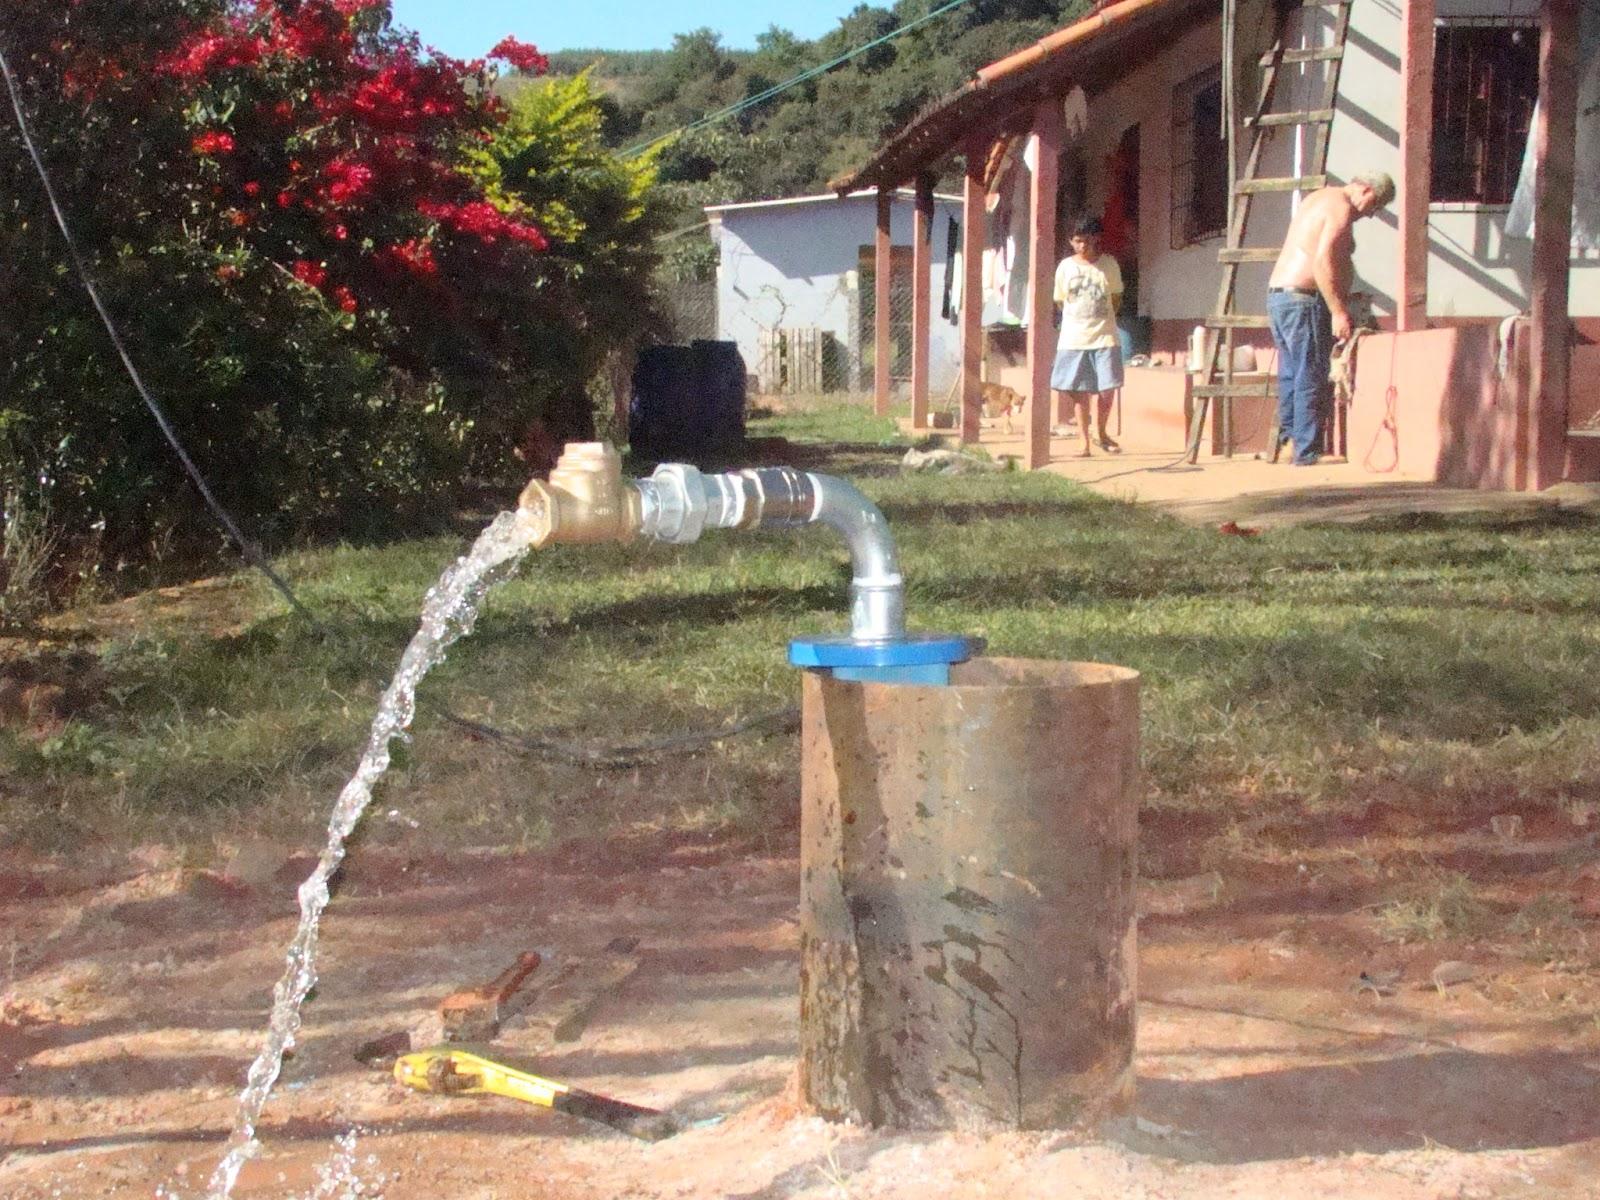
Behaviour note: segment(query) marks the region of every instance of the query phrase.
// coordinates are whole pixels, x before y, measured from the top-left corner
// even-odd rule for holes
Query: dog
[[[1011,418],[1013,413],[1020,413],[1023,408],[1023,397],[1013,388],[999,383],[985,382],[981,384],[982,412],[987,419],[1003,421],[1003,431],[1009,434],[1013,431]]]

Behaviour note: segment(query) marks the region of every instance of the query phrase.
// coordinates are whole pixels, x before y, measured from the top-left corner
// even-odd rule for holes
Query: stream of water
[[[359,766],[340,793],[329,820],[327,841],[315,868],[299,888],[300,922],[287,952],[285,970],[275,988],[265,1042],[249,1070],[228,1150],[209,1181],[208,1200],[228,1200],[244,1163],[260,1149],[254,1133],[263,1108],[280,1073],[286,1048],[292,1045],[300,1026],[300,1007],[316,981],[316,952],[319,918],[330,900],[329,881],[345,855],[345,842],[371,800],[372,789],[390,764],[390,740],[404,734],[414,714],[416,688],[428,671],[443,659],[448,646],[471,632],[481,600],[489,587],[527,551],[537,528],[528,509],[499,513],[466,554],[449,567],[425,597],[419,627],[403,654],[398,669],[382,697]]]

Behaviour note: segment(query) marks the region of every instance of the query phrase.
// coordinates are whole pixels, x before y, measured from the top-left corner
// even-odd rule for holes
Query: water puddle
[[[316,981],[316,952],[319,919],[330,899],[329,881],[345,855],[345,842],[371,800],[372,789],[390,764],[390,740],[403,736],[414,715],[416,689],[424,676],[443,659],[448,646],[471,632],[483,595],[523,556],[536,532],[527,510],[499,513],[464,556],[447,569],[425,598],[419,627],[403,654],[397,671],[381,699],[360,764],[338,797],[329,821],[327,842],[312,873],[299,888],[300,923],[287,951],[285,971],[275,988],[266,1038],[248,1073],[228,1149],[209,1181],[208,1200],[228,1200],[242,1167],[261,1147],[254,1134],[261,1112],[281,1071],[284,1055],[300,1028],[300,1007]],[[339,1141],[338,1163],[315,1196],[333,1196],[349,1186],[354,1156],[354,1133]]]

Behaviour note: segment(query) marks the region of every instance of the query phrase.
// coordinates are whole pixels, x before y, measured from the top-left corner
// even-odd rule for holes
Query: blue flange
[[[948,684],[950,665],[968,660],[985,647],[982,639],[956,634],[909,634],[900,638],[880,641],[858,641],[846,636],[794,639],[789,645],[789,662],[798,667],[829,670],[837,678],[853,681]]]

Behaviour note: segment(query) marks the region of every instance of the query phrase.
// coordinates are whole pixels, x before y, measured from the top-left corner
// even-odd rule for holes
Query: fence
[[[756,368],[757,387],[761,392],[771,394],[807,394],[838,390],[842,385],[843,354],[837,340],[831,331],[812,326],[763,330],[759,333]]]
[[[871,392],[874,386],[875,320],[875,290],[870,256],[849,288],[847,315],[840,330],[791,320],[759,329],[754,346],[743,345],[753,388],[767,394],[805,394],[840,391]],[[656,288],[665,320],[662,340],[685,346],[697,340],[734,336],[719,327],[716,281],[661,281]],[[890,294],[890,376],[896,387],[908,386],[911,372],[912,292],[908,249],[905,263],[896,262]],[[938,293],[933,296],[933,320],[942,320]]]
[[[718,337],[716,284],[714,280],[663,281],[658,288],[667,325],[668,341],[675,344],[687,344],[696,340],[712,340]]]

